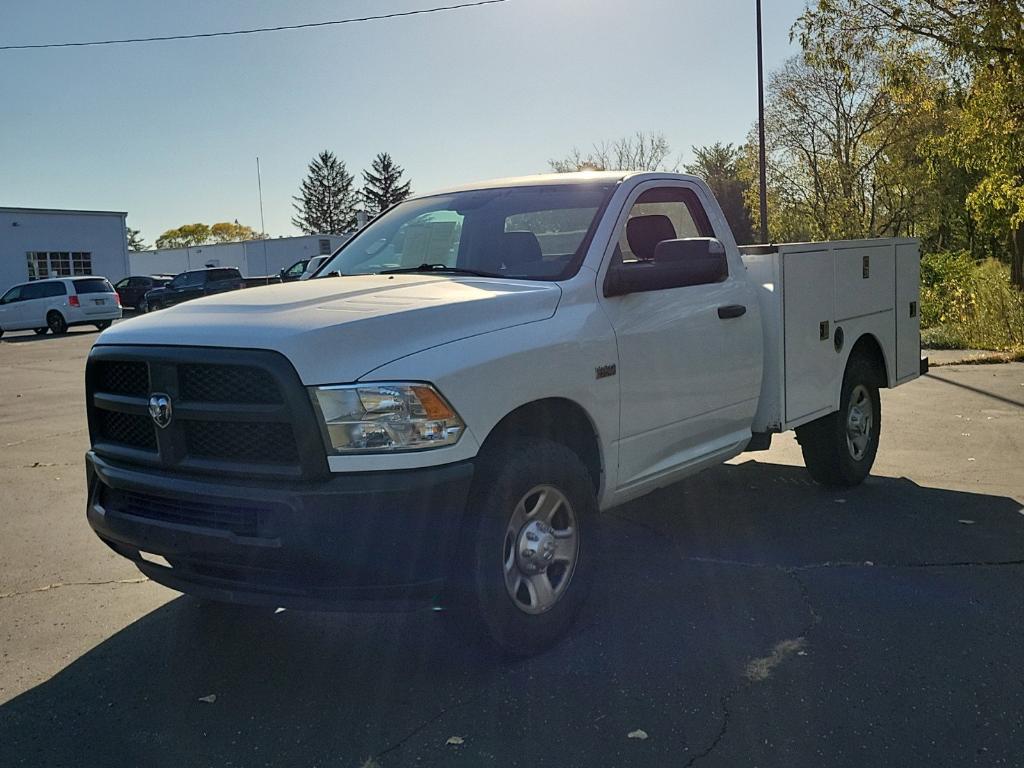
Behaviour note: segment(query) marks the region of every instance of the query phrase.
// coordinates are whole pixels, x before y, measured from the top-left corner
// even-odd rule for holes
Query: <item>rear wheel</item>
[[[41,327],[43,328],[38,328],[34,329],[34,333],[37,335],[44,335],[50,330],[46,327]]]
[[[523,439],[508,444],[481,461],[468,507],[457,572],[452,575],[449,586],[452,613],[464,631],[512,656],[529,656],[552,646],[568,631],[585,600],[589,584],[590,557],[588,531],[596,511],[596,498],[589,474],[574,452],[549,440]]]
[[[817,482],[828,486],[851,487],[859,484],[868,476],[877,453],[881,424],[881,410],[878,383],[882,377],[875,365],[864,355],[856,355],[850,359],[844,377],[839,411],[797,428],[796,433],[808,471]]]
[[[47,324],[50,331],[55,335],[61,335],[67,332],[67,323],[63,315],[56,311],[50,311],[47,316]]]
[[[105,330],[111,326],[112,322],[113,321],[108,320],[102,321],[95,324],[96,328],[100,331]]]

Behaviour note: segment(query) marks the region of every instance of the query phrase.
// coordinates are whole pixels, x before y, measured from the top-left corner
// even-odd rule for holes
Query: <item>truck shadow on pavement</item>
[[[461,765],[719,765],[964,764],[976,761],[983,741],[986,763],[1021,754],[1020,730],[993,728],[1003,710],[1020,712],[1021,571],[1014,567],[1024,560],[1024,517],[1014,499],[920,487],[905,479],[872,478],[860,488],[840,493],[815,487],[801,468],[752,462],[717,468],[604,515],[597,537],[601,567],[591,600],[572,635],[550,652],[526,661],[504,661],[462,644],[438,613],[340,615],[222,609],[180,596],[114,634],[46,681],[0,707],[0,765],[165,766],[213,765],[334,766]],[[650,738],[626,737],[641,728]]]

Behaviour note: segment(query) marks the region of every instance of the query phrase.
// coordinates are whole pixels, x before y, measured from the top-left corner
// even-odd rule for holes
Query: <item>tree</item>
[[[362,197],[368,214],[374,216],[394,205],[407,199],[411,193],[411,181],[401,182],[405,170],[394,163],[389,153],[378,153],[372,164],[372,171],[363,171],[364,186],[362,192]]]
[[[210,242],[210,226],[200,223],[183,225],[175,229],[167,230],[157,238],[156,245],[157,249],[192,247]]]
[[[731,144],[716,143],[710,146],[692,148],[695,156],[694,161],[686,166],[686,172],[703,178],[712,189],[723,211],[737,242],[744,245],[754,241],[753,221],[745,197],[748,182],[742,178],[740,173],[741,151]]]
[[[201,223],[188,224],[177,228],[165,231],[156,241],[156,248],[173,248],[192,247],[212,243],[223,243],[266,238],[265,234],[255,232],[251,227],[241,224],[236,220],[232,222],[219,222],[212,225]]]
[[[136,252],[145,250],[149,247],[144,242],[139,229],[134,229],[130,227],[126,227],[127,243],[128,250]]]
[[[325,150],[309,163],[307,177],[301,182],[300,195],[294,197],[297,214],[292,220],[293,224],[306,234],[341,234],[356,227],[356,209],[358,194],[353,188],[353,177],[347,170],[344,162],[339,160],[332,152]]]
[[[909,51],[882,49],[850,59],[808,56],[794,57],[769,78],[766,108],[767,169],[773,213],[770,219],[772,239],[838,239],[912,234],[922,201],[924,170],[913,151],[916,143],[912,130],[921,116],[922,107],[911,98],[899,98],[892,83],[907,67],[916,71],[920,68]]]
[[[626,171],[676,171],[679,167],[679,162],[669,163],[671,148],[664,134],[639,131],[632,136],[594,145],[590,151],[585,154],[576,146],[565,158],[549,160],[550,169],[558,173],[585,171],[621,170]]]
[[[210,228],[210,239],[215,243],[220,243],[235,242],[249,240],[264,239],[265,235],[258,233],[249,226],[240,224],[236,219],[234,222],[221,222],[213,224]]]
[[[844,49],[859,58],[880,40],[908,37],[921,50],[932,51],[954,85],[962,85],[963,97],[945,113],[945,129],[922,144],[934,157],[976,177],[965,201],[976,226],[987,232],[1001,232],[1011,247],[1011,280],[1016,287],[1024,291],[1024,91],[1024,4],[1019,0],[817,0],[800,18],[795,29],[805,49],[819,56],[837,57],[837,50]]]

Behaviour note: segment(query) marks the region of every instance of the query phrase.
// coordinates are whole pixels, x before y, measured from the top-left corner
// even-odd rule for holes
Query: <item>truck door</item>
[[[760,386],[762,351],[760,319],[754,287],[748,280],[731,236],[726,236],[728,276],[704,283],[672,287],[649,286],[623,295],[606,296],[608,280],[598,289],[617,338],[620,394],[619,488],[625,488],[697,463],[749,438]],[[641,184],[628,200],[617,225],[619,236],[608,261],[608,271],[642,269],[654,261],[655,247],[661,241],[682,238],[714,237],[716,233],[693,184],[667,181]]]

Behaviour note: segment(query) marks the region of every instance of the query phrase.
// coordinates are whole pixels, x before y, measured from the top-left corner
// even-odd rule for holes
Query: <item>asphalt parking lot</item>
[[[0,766],[562,766],[918,766],[1021,765],[1024,753],[1024,364],[951,366],[883,396],[883,437],[874,476],[859,489],[839,493],[818,488],[804,474],[795,440],[786,435],[767,453],[751,454],[610,513],[601,521],[599,582],[574,634],[552,652],[526,662],[501,662],[455,642],[439,614],[357,615],[217,611],[143,579],[95,538],[85,522],[83,454],[87,446],[82,379],[84,360],[96,332],[77,329],[64,338],[8,333],[0,345]]]

